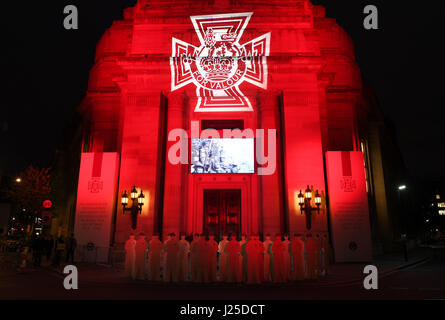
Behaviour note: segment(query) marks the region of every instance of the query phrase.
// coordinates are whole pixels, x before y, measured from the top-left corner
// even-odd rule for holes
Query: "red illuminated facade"
[[[135,6],[125,10],[123,20],[115,21],[103,36],[97,46],[94,66],[91,71],[87,95],[82,110],[85,121],[84,153],[116,153],[118,157],[118,177],[115,188],[105,196],[115,207],[105,214],[111,217],[111,242],[119,244],[125,241],[132,230],[130,216],[122,213],[120,194],[135,185],[146,194],[146,202],[138,219],[136,232],[167,234],[171,232],[260,233],[265,234],[306,232],[306,217],[300,214],[297,195],[309,185],[322,194],[321,214],[312,214],[312,232],[329,232],[329,193],[326,170],[326,153],[332,151],[363,151],[367,178],[353,183],[365,185],[371,201],[375,201],[369,161],[368,126],[369,104],[363,95],[361,75],[355,60],[352,41],[333,19],[326,17],[324,8],[303,0],[237,1],[206,1],[186,0],[179,2],[155,0],[139,0]],[[193,135],[192,123],[199,124],[198,132],[211,127],[221,134],[224,129],[265,129],[265,148],[266,156],[271,137],[266,136],[270,129],[275,129],[276,165],[271,174],[260,175],[258,170],[267,168],[272,163],[255,163],[255,173],[219,173],[207,174],[191,173],[190,164],[173,164],[167,155],[177,142],[168,140],[171,131],[182,127],[190,139]],[[381,210],[375,214],[377,227],[391,229],[387,211]],[[347,192],[355,190],[351,179],[328,184]],[[92,179],[89,193],[99,193],[106,189],[101,180]],[[187,159],[191,160],[189,143]]]

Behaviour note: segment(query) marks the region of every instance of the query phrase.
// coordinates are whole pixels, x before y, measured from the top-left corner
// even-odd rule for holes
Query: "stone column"
[[[320,190],[325,189],[322,145],[320,123],[317,84],[315,73],[307,79],[304,90],[300,91],[285,91],[283,96],[284,108],[284,115],[285,141],[284,145],[285,159],[285,173],[287,190],[289,214],[289,229],[290,233],[306,231],[306,223],[305,216],[300,214],[300,209],[296,202],[297,197],[299,190],[304,190],[308,185]],[[313,222],[311,231],[320,231],[326,227]]]
[[[264,130],[265,143],[264,144],[264,155],[268,156],[268,130],[272,129],[276,130],[275,140],[276,148],[275,164],[269,163],[265,166],[275,166],[275,172],[270,175],[259,175],[259,181],[260,197],[259,195],[261,217],[262,219],[260,225],[264,234],[269,233],[273,235],[284,231],[283,214],[282,210],[281,193],[283,191],[281,187],[281,158],[282,156],[280,148],[281,141],[279,139],[279,122],[278,97],[276,93],[272,92],[268,93],[263,93],[259,95],[258,108],[259,128]]]
[[[187,205],[185,201],[187,182],[184,175],[184,167],[187,167],[187,164],[172,164],[169,160],[168,156],[169,150],[172,146],[178,143],[178,141],[167,141],[167,154],[165,166],[164,206],[163,211],[163,237],[172,232],[178,233],[184,229],[184,216],[186,212]],[[183,120],[186,97],[182,92],[173,92],[168,97],[168,105],[167,134],[167,138],[172,129],[185,129]],[[183,140],[187,154],[188,152],[188,141],[184,135]]]
[[[127,239],[130,232],[143,232],[149,235],[153,232],[154,213],[156,194],[156,179],[158,166],[161,156],[158,143],[160,132],[159,116],[160,106],[160,92],[144,93],[124,93],[122,104],[124,109],[122,123],[122,143],[119,188],[116,234],[115,238],[116,242],[123,242]],[[122,216],[122,208],[120,204],[120,196],[124,189],[128,192],[133,185],[143,190],[146,196],[142,214],[138,216],[137,228],[135,231],[131,230],[131,221],[129,212]]]

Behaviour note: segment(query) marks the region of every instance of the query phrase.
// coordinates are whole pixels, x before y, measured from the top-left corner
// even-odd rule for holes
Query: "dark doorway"
[[[221,239],[225,233],[239,235],[241,231],[241,190],[218,190],[210,189],[208,190],[204,190],[204,233],[215,235],[215,239]]]

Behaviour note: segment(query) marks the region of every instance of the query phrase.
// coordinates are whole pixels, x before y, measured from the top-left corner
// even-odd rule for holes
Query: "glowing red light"
[[[49,200],[45,200],[43,203],[43,207],[47,209],[51,208],[52,204],[53,203]]]

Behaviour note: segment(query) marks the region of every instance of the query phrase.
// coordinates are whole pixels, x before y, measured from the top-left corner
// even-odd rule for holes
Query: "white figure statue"
[[[167,242],[171,239],[171,233],[167,235],[167,239],[163,242],[163,248],[161,256],[161,261],[163,273],[164,279],[165,277],[166,264],[167,258],[166,246]]]
[[[329,271],[329,238],[327,233],[326,232],[323,236],[321,243],[322,256],[323,268],[323,275],[327,275]]]
[[[197,250],[197,245],[199,241],[199,234],[195,233],[192,240],[190,248],[191,254],[190,252],[191,270],[191,281],[193,282],[197,282],[198,276],[198,268],[199,270],[198,264],[199,266]]]
[[[139,280],[145,280],[146,278],[146,273],[145,275],[146,267],[145,263],[146,261],[146,257],[147,245],[144,234],[140,234],[138,240],[136,241],[135,248],[135,278]]]
[[[133,234],[130,234],[130,238],[126,241],[125,246],[124,248],[126,252],[125,261],[125,275],[132,278],[133,279],[135,279],[135,249],[136,241]]]
[[[228,257],[226,247],[229,241],[228,240],[228,236],[229,235],[225,234],[220,242],[218,246],[219,258],[220,279],[222,281],[227,281],[228,269],[227,271]]]
[[[178,277],[178,281],[187,281],[188,279],[188,258],[190,250],[190,245],[186,239],[185,238],[185,234],[182,234],[178,244],[178,259],[177,264],[178,268],[177,273]]]
[[[216,282],[217,280],[217,275],[216,277],[217,269],[217,262],[218,244],[214,239],[214,235],[210,233],[209,238],[209,239],[207,243],[208,249],[208,257],[209,261],[208,263],[209,269],[208,273],[209,271],[208,277],[210,282]]]
[[[257,284],[261,283],[263,277],[260,272],[262,272],[260,263],[259,254],[261,251],[261,256],[264,249],[262,242],[261,245],[262,249],[260,252],[257,240],[257,235],[252,235],[246,246],[247,258],[247,282],[250,284]]]
[[[287,282],[290,278],[291,265],[290,252],[290,243],[289,238],[287,234],[285,234],[283,243],[285,247],[285,249],[283,253],[284,274],[284,280]]]
[[[292,279],[297,281],[304,280],[306,276],[306,267],[304,251],[304,243],[303,239],[299,234],[295,234],[294,239],[291,244],[291,248],[293,261],[293,274]]]
[[[273,243],[272,248],[274,259],[274,282],[277,283],[282,283],[286,281],[285,274],[285,268],[284,253],[286,249],[284,243],[281,239],[281,235],[277,234],[274,242]]]
[[[209,261],[208,256],[208,244],[206,240],[205,239],[205,235],[201,234],[198,241],[196,245],[197,258],[198,262],[198,266],[197,281],[206,283],[209,280],[208,275],[208,268],[209,270],[208,261]]]
[[[270,234],[266,234],[266,239],[264,242],[264,251],[265,249],[264,256],[264,277],[265,281],[271,281],[272,279],[272,275],[273,269],[272,265],[273,261],[272,251],[271,248],[273,243],[271,239],[270,238]]]
[[[159,235],[155,234],[154,234],[149,242],[149,265],[148,276],[149,280],[154,281],[160,281],[161,256],[161,254],[163,246],[162,242],[159,240]]]
[[[241,279],[240,277],[240,282],[247,282],[248,266],[248,257],[246,249],[248,243],[247,238],[245,234],[243,234],[240,243],[240,249],[241,247],[240,256],[240,273]]]
[[[315,258],[315,262],[316,276],[318,277],[322,275],[322,250],[322,246],[320,234],[317,233],[314,240],[315,244],[316,251],[315,253],[316,257]]]
[[[241,245],[233,234],[231,239],[227,245],[226,249],[228,256],[228,275],[227,282],[241,282],[241,268],[240,259]]]
[[[312,233],[311,235],[310,233],[306,235],[306,240],[305,244],[306,254],[307,274],[307,278],[311,280],[316,280],[317,278],[316,264],[317,254],[317,247],[316,243],[313,238]]]
[[[179,244],[177,239],[175,233],[171,233],[171,238],[167,241],[165,246],[166,258],[166,264],[164,276],[164,281],[169,282],[178,282],[177,271],[177,262],[179,250]]]

